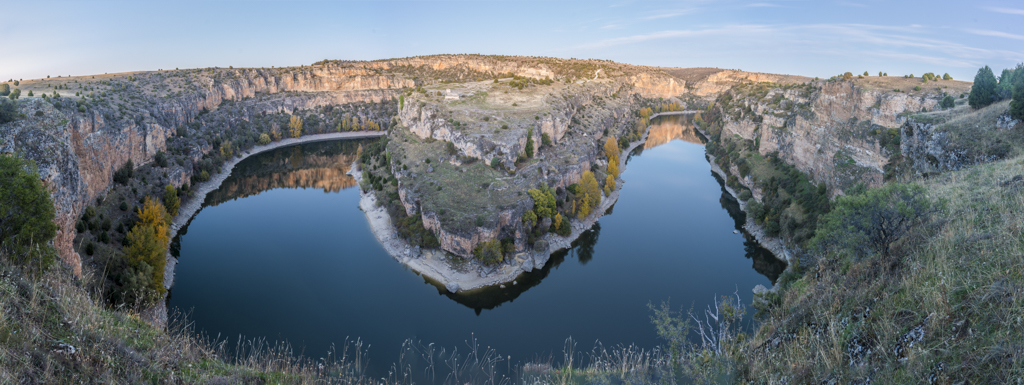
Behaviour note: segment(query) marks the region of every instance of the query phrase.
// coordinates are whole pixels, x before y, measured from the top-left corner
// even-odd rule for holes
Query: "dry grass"
[[[373,383],[361,374],[363,347],[357,342],[348,344],[328,359],[315,362],[298,356],[286,345],[273,345],[259,339],[245,341],[232,346],[195,335],[187,323],[174,321],[168,331],[156,328],[142,321],[137,313],[100,307],[67,269],[53,269],[39,277],[26,277],[21,270],[0,259],[0,377],[0,383],[239,383]]]
[[[1024,160],[1017,158],[947,174],[924,183],[932,199],[948,201],[947,210],[934,229],[919,234],[920,247],[906,248],[891,260],[872,258],[857,260],[837,258],[822,260],[784,293],[781,305],[774,310],[752,342],[748,352],[753,382],[822,382],[830,380],[846,383],[871,379],[873,383],[902,383],[919,382],[942,383],[1006,383],[1024,376],[1024,338],[1019,332],[1024,314],[1024,184]]]

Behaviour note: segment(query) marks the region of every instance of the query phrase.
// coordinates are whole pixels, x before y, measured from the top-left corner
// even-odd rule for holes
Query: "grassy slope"
[[[99,307],[68,270],[54,269],[40,277],[28,278],[0,257],[0,383],[254,383],[305,383],[326,379],[336,382],[358,383],[363,378],[353,374],[354,362],[345,360],[334,363],[321,370],[307,361],[299,360],[287,349],[268,346],[259,341],[239,345],[240,356],[226,357],[225,347],[198,337],[188,329],[177,327],[168,332],[152,327],[133,313]],[[237,363],[228,365],[222,357]],[[73,353],[62,343],[74,347]]]
[[[841,259],[823,260],[808,269],[803,278],[792,284],[747,348],[750,375],[754,382],[773,382],[788,378],[790,383],[818,382],[833,378],[844,384],[869,377],[876,383],[906,383],[926,381],[941,383],[1002,383],[1024,375],[1024,340],[1020,332],[1024,310],[1024,247],[1024,158],[1019,157],[945,174],[924,182],[932,199],[948,201],[934,234],[926,237],[920,245],[889,261],[868,258],[860,261]]]

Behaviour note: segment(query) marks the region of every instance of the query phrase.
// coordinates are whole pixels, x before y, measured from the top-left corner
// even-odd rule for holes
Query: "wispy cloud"
[[[669,30],[656,32],[648,34],[637,35],[608,39],[575,47],[584,49],[603,48],[627,44],[631,44],[655,40],[691,37],[713,35],[727,35],[751,33],[762,33],[771,31],[770,27],[755,25],[739,25],[720,28],[693,30]]]
[[[1003,32],[998,31],[986,30],[981,30],[967,29],[964,31],[977,35],[986,36],[999,37],[1020,40],[1024,40],[1024,35],[1020,35]]]
[[[691,9],[685,10],[663,11],[651,16],[645,17],[644,20],[652,20],[670,18],[676,17],[693,13],[695,11]]]
[[[995,7],[984,7],[988,10],[994,12],[1007,14],[1020,15],[1024,16],[1024,9],[1005,8]]]

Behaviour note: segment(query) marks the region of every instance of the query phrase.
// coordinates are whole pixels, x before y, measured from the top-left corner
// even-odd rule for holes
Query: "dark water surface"
[[[742,219],[737,204],[725,195],[705,158],[703,147],[683,118],[667,118],[653,128],[647,148],[634,153],[623,176],[625,183],[613,213],[606,216],[569,251],[556,254],[544,269],[520,276],[518,285],[485,290],[472,296],[448,295],[390,257],[377,242],[358,206],[359,194],[352,179],[344,175],[353,160],[359,141],[327,142],[284,148],[245,159],[190,223],[175,244],[179,257],[170,308],[188,312],[198,331],[233,338],[239,336],[286,340],[306,356],[324,356],[331,344],[342,345],[348,336],[370,343],[370,370],[380,373],[397,360],[402,342],[408,338],[462,349],[471,337],[514,361],[561,356],[565,338],[572,337],[585,352],[599,339],[603,345],[636,344],[647,349],[659,344],[646,304],[670,300],[674,307],[704,307],[716,297],[737,292],[748,305],[752,298],[751,289],[758,284],[770,285],[784,267],[767,252],[734,232]]]

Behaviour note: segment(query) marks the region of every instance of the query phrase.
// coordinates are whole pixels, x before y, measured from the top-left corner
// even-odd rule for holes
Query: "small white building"
[[[459,100],[460,98],[460,94],[449,89],[446,89],[445,94],[445,99],[446,101],[453,100]]]

